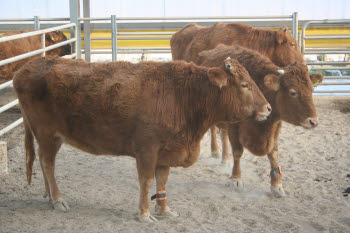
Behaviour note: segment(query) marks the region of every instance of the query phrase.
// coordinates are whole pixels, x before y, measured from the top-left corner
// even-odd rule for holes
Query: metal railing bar
[[[350,62],[306,62],[306,65],[320,66],[325,65],[350,65]]]
[[[317,90],[312,93],[350,93],[350,90],[332,90],[334,91],[330,90],[320,91],[321,90]]]
[[[310,70],[350,70],[350,67],[335,67],[331,66],[333,67],[311,67]]]
[[[350,79],[350,76],[324,76],[324,79]]]
[[[313,35],[311,36],[305,36],[304,39],[307,40],[325,39],[350,39],[350,36],[348,35],[321,35],[323,36],[319,35]]]
[[[1,136],[8,132],[20,124],[23,123],[23,118],[21,118],[19,119],[8,126],[1,130],[0,131],[0,136]]]
[[[176,33],[174,32],[118,32],[117,35],[120,36],[131,36],[136,35],[134,36],[139,35],[172,35]]]
[[[167,40],[171,39],[171,37],[118,37],[118,40]],[[91,40],[111,40],[111,38],[109,37],[94,37],[96,38],[91,38]]]
[[[71,59],[77,57],[77,53],[73,53],[73,54],[63,56],[62,58],[69,59]]]
[[[34,21],[34,18],[2,18],[4,19],[0,19],[0,22],[5,22],[20,21]]]
[[[10,81],[0,84],[0,90],[4,89],[12,85],[13,81],[11,79]]]
[[[0,43],[3,42],[9,41],[17,39],[19,39],[31,36],[39,35],[43,33],[48,33],[54,31],[63,29],[75,26],[75,23],[69,23],[71,24],[66,24],[64,25],[51,28],[45,29],[40,30],[31,32],[23,33],[10,36],[4,37],[0,37]]]
[[[169,50],[170,52],[171,48],[169,47],[118,47],[118,50]],[[110,49],[93,49],[95,50],[91,50],[94,51],[110,51]]]
[[[25,59],[26,58],[40,54],[44,52],[52,50],[61,46],[75,42],[77,40],[76,38],[72,38],[62,42],[49,46],[44,49],[40,49],[33,51],[27,53],[3,60],[0,61],[0,66],[1,66],[14,62]]]
[[[206,20],[227,19],[291,19],[293,15],[277,15],[273,16],[274,15],[270,16],[210,16],[186,17],[187,16],[179,17],[116,17],[117,20],[124,20],[133,21],[146,20],[144,21],[153,20]],[[83,18],[78,18],[78,20],[83,21],[87,20],[92,21],[106,20],[110,20],[110,17],[93,17],[87,18],[81,17]]]
[[[318,85],[350,85],[350,82],[321,82],[323,83],[319,83]]]
[[[312,51],[306,50],[308,51],[304,51],[304,54],[345,54],[350,53],[350,50],[345,50],[341,51],[337,50],[333,51],[321,51],[323,50],[315,51],[316,50]]]
[[[18,99],[15,100],[1,107],[0,108],[0,113],[1,113],[18,104],[19,103]]]

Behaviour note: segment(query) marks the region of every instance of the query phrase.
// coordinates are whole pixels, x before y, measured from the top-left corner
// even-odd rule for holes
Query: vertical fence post
[[[6,174],[8,173],[8,169],[7,152],[7,144],[6,142],[0,141],[0,174]]]
[[[45,34],[44,32],[41,36],[41,48],[44,49],[45,49],[46,45],[45,46],[46,38]],[[42,52],[41,57],[45,57],[46,56],[46,52],[44,52],[46,51]]]
[[[84,34],[84,45],[85,61],[90,62],[91,60],[91,47],[90,22],[89,20],[85,20],[83,24]],[[90,0],[84,0],[83,3],[83,17],[86,18],[90,18]]]
[[[298,43],[298,38],[299,40],[298,35],[298,12],[294,12],[292,16],[293,24],[293,36],[296,40]]]
[[[116,61],[117,59],[117,36],[116,19],[116,15],[111,15],[111,27],[112,33],[111,31],[112,37],[112,61]]]
[[[39,17],[38,16],[34,16],[34,29],[36,30],[40,30],[40,24]]]
[[[70,0],[70,22],[72,23],[76,23],[76,27],[75,30],[71,30],[71,38],[77,38],[76,44],[73,53],[76,52],[77,54],[77,58],[81,58],[81,33],[80,22],[78,21],[79,11],[79,1],[77,0]]]

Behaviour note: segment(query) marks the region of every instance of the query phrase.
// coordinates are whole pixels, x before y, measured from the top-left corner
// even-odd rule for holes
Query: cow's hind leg
[[[158,166],[160,167],[156,167],[156,171],[155,174],[156,178],[157,194],[157,203],[155,209],[156,213],[161,216],[168,217],[178,217],[178,214],[170,209],[167,204],[166,190],[165,187],[168,179],[170,167],[164,166]]]
[[[211,131],[211,153],[212,157],[219,158],[220,156],[220,151],[216,136],[217,128],[214,124],[210,129]]]
[[[240,160],[243,154],[243,147],[239,141],[239,134],[238,127],[234,125],[230,126],[228,132],[230,141],[232,148],[233,159],[234,159],[233,165],[232,176],[232,180],[234,184],[234,187],[240,191],[243,191],[244,188],[242,178],[241,180],[241,175]]]
[[[229,142],[228,129],[226,128],[221,128],[221,132],[222,148],[222,163],[225,164],[230,164],[231,160],[229,153]]]
[[[45,184],[46,192],[53,204],[54,209],[66,212],[70,209],[69,205],[67,203],[63,198],[58,188],[55,177],[54,173],[55,169],[55,163],[56,155],[62,143],[61,139],[57,137],[51,136],[42,137],[42,140],[38,139],[39,149],[39,156],[40,162],[43,172]]]
[[[282,197],[286,196],[285,192],[282,185],[282,174],[281,169],[278,163],[279,152],[278,151],[278,146],[276,142],[274,148],[270,153],[267,154],[270,162],[271,168],[270,177],[271,175],[271,192],[277,197]]]

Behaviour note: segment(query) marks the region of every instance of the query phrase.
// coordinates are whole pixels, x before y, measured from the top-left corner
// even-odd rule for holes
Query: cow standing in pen
[[[266,56],[276,65],[282,68],[295,62],[304,63],[303,55],[301,53],[294,38],[286,27],[282,27],[277,31],[254,28],[243,24],[233,23],[217,23],[209,27],[200,26],[194,23],[190,23],[181,30],[173,35],[171,39],[171,48],[173,60],[183,60],[196,62],[199,53],[205,50],[214,49],[218,44],[233,45],[237,45],[257,51]],[[215,125],[211,127],[212,138],[211,136],[212,155],[215,157],[219,157],[219,147],[216,138],[216,129]],[[319,74],[315,74],[310,77],[316,80],[323,80],[323,76]],[[221,135],[224,141],[228,141],[228,135]],[[228,153],[224,147],[223,149],[223,153]]]
[[[270,162],[271,170],[271,190],[274,195],[279,196],[285,196],[281,178],[282,173],[278,161],[278,142],[279,132],[283,121],[308,129],[315,128],[318,124],[318,119],[312,97],[313,87],[312,82],[309,76],[307,67],[303,64],[297,63],[286,66],[283,69],[275,65],[270,59],[255,51],[238,46],[228,46],[220,44],[214,49],[201,52],[196,63],[209,67],[216,66],[223,57],[229,56],[237,61],[246,68],[250,75],[271,105],[273,111],[266,121],[262,122],[255,122],[250,120],[246,120],[236,124],[219,124],[223,134],[228,135],[231,143],[234,161],[232,175],[232,179],[235,185],[239,190],[243,189],[243,183],[241,177],[240,159],[243,154],[243,149],[245,148],[255,155],[260,156],[267,155]],[[223,140],[223,162],[226,163],[230,161],[228,150],[229,145],[228,140]]]
[[[209,27],[202,27],[194,23],[190,23],[172,37],[171,42],[172,55],[174,60],[182,60],[191,61],[200,64],[199,59],[204,59],[197,55],[205,50],[214,49],[218,44],[229,45],[237,45],[254,50],[270,59],[269,62],[282,68],[288,65],[297,63],[304,64],[304,59],[298,48],[296,41],[286,27],[282,27],[277,31],[253,28],[246,25],[234,23],[217,23]],[[229,138],[227,130],[223,129],[221,132],[222,142],[223,142],[222,157],[224,163],[229,162],[228,150]],[[270,187],[277,196],[284,196],[285,193],[280,182],[282,173],[278,172],[272,183],[276,184]],[[211,128],[211,143],[212,155],[219,158],[219,147],[216,138],[216,128],[214,124]],[[320,83],[323,79],[323,75],[315,74],[310,77],[314,83]],[[268,153],[274,152],[275,161],[278,161],[278,149],[276,142],[275,148]],[[276,141],[277,143],[278,136],[281,126],[281,121],[279,127],[275,128]],[[243,148],[239,148],[237,154],[240,154]],[[242,188],[242,183],[235,183]],[[277,166],[275,162],[273,166]],[[237,153],[233,151],[233,154]]]
[[[168,179],[170,167],[188,167],[197,161],[200,149],[200,141],[211,125],[220,122],[236,122],[252,117],[263,121],[270,113],[270,106],[246,70],[236,61],[232,59],[223,60],[218,67],[208,68],[181,61],[164,63],[156,62],[144,62],[133,64],[128,62],[96,63],[89,63],[79,60],[69,60],[51,57],[37,58],[25,64],[15,76],[13,82],[21,106],[25,129],[25,141],[27,168],[27,180],[31,182],[33,161],[35,157],[33,141],[35,136],[39,146],[39,158],[45,182],[46,192],[56,209],[67,211],[69,207],[59,190],[54,175],[55,161],[56,155],[63,142],[67,143],[87,152],[98,155],[128,155],[136,159],[140,187],[139,220],[147,222],[157,221],[149,212],[148,193],[155,176],[157,193],[156,214],[168,216],[178,216],[167,205],[165,186]]]
[[[13,57],[30,52],[36,50],[41,49],[41,36],[37,35],[33,36],[0,43],[0,60],[4,60]],[[15,72],[21,68],[24,64],[35,57],[39,56],[41,55],[36,55],[38,56],[31,57],[15,62],[2,66],[0,66],[0,84],[11,80]],[[66,36],[60,31],[53,31],[45,34],[45,47],[67,40]],[[69,44],[46,52],[46,55],[50,56],[55,55],[63,56],[66,55],[71,54],[71,45]],[[30,30],[22,30],[24,31],[8,32],[0,35],[2,37],[10,36],[22,33],[30,32]]]

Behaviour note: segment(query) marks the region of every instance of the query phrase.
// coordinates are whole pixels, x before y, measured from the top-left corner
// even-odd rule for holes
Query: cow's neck
[[[195,72],[187,72],[189,73],[184,82],[177,82],[177,91],[182,94],[177,96],[177,103],[183,105],[184,109],[183,116],[184,120],[183,129],[187,132],[187,136],[191,139],[195,141],[199,140],[202,138],[212,124],[213,125],[220,117],[218,114],[217,107],[220,91],[217,87],[212,85],[209,81],[207,74],[207,70],[202,68],[196,68]]]
[[[248,39],[244,40],[242,40],[243,45],[248,48],[257,51],[271,59],[273,56],[275,44],[275,40],[277,32],[273,31],[261,30],[253,28],[251,28],[251,30],[248,36]]]

